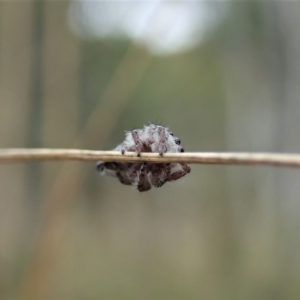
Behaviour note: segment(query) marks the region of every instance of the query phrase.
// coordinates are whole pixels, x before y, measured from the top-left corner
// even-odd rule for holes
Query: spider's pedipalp
[[[137,188],[140,192],[147,191],[151,189],[151,183],[150,183],[147,175],[148,175],[149,170],[149,166],[147,163],[143,163],[141,168],[140,171],[137,184]]]

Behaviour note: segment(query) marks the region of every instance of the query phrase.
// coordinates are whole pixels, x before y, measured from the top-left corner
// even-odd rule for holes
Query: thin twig
[[[156,163],[187,163],[233,165],[265,165],[289,167],[300,167],[300,154],[257,153],[228,153],[206,152],[172,153],[165,153],[162,157],[157,153],[141,153],[141,157],[137,157],[136,153],[132,152],[128,152],[123,155],[119,152],[113,151],[98,151],[88,150],[66,149],[24,149],[0,149],[0,163],[11,163],[35,161],[64,161],[68,160],[79,161],[99,161],[132,162],[142,161]]]

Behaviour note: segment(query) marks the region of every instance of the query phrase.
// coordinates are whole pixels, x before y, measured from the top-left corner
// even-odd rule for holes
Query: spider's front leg
[[[147,175],[149,171],[149,165],[148,167],[147,163],[143,163],[139,172],[140,172],[139,175],[137,184],[137,188],[140,192],[147,191],[151,189],[151,185],[148,179]]]
[[[123,155],[124,155],[126,151],[135,151],[137,154],[137,156],[140,156],[140,152],[141,153],[143,148],[143,144],[139,137],[139,135],[138,130],[133,130],[133,131],[129,133],[132,135],[130,136],[128,141],[128,135],[126,138],[124,142],[120,145],[121,153]],[[133,146],[131,142],[130,141],[131,136],[134,144]],[[130,144],[130,146],[127,145]]]
[[[140,139],[139,136],[138,131],[136,130],[134,130],[131,132],[133,140],[134,141],[136,150],[137,156],[140,156],[141,150],[142,152],[143,144]]]
[[[189,173],[190,173],[191,169],[188,165],[183,163],[178,163],[180,164],[176,164],[176,166],[172,168],[176,168],[174,172],[171,172],[170,173],[167,180],[170,181],[176,180],[184,176]],[[172,169],[170,170],[172,171]]]
[[[163,156],[163,152],[164,154],[167,150],[166,143],[166,133],[164,128],[163,127],[159,127],[158,130],[158,136],[159,140],[158,145],[158,151],[160,156]]]

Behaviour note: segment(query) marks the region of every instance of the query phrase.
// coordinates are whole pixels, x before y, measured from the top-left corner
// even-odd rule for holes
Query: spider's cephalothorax
[[[190,172],[190,168],[187,164],[181,163],[164,163],[160,164],[148,163],[129,163],[103,162],[99,161],[96,166],[102,175],[107,175],[117,177],[121,183],[136,186],[139,191],[146,191],[152,188],[150,186],[160,187],[168,181],[176,180],[184,176]],[[123,143],[117,146],[114,150],[119,151],[123,154],[127,151],[135,151],[139,157],[141,152],[156,152],[162,155],[167,152],[184,152],[184,149],[182,148],[180,139],[165,127],[158,125],[151,124],[142,128],[127,132]]]

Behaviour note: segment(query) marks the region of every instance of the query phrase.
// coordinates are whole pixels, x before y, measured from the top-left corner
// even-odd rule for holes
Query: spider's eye
[[[182,147],[180,150],[180,152],[184,152],[185,151]]]
[[[169,132],[170,135],[173,136],[174,136],[173,132]]]
[[[177,145],[180,145],[181,143],[180,139],[176,139],[175,142]]]

